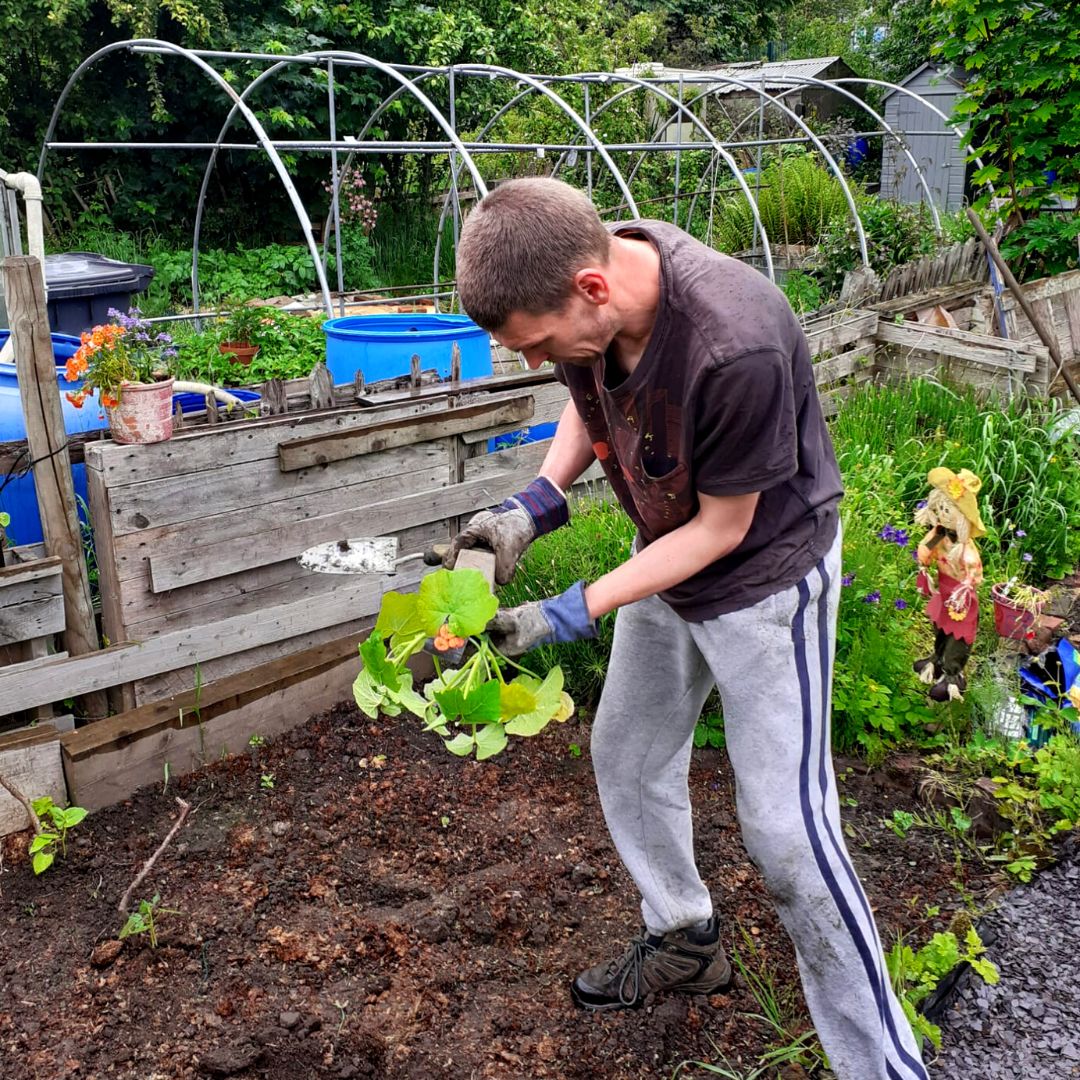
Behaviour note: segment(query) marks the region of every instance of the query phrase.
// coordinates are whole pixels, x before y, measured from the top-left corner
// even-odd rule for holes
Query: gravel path
[[[988,986],[975,976],[968,977],[941,1021],[944,1048],[930,1072],[934,1080],[1018,1080],[1073,1080],[1080,1077],[1080,951],[1077,938],[1080,921],[1080,839],[1067,843],[1061,862],[1041,874],[1029,885],[1012,891],[983,923],[987,939],[996,934],[986,955],[996,963],[1002,976],[998,986]]]

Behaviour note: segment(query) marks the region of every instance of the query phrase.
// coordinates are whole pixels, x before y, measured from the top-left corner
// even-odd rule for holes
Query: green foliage
[[[29,848],[34,874],[39,875],[52,866],[58,850],[66,858],[66,839],[68,832],[82,821],[88,813],[85,809],[73,806],[63,808],[56,806],[50,797],[46,796],[31,801],[34,812],[42,823],[43,831],[32,838]]]
[[[808,273],[801,271],[791,271],[785,279],[782,288],[794,311],[799,314],[816,311],[822,304],[822,291],[815,277]]]
[[[416,594],[387,593],[374,629],[360,649],[364,665],[354,684],[354,697],[361,710],[374,719],[381,712],[396,717],[404,708],[424,721],[424,730],[438,733],[451,753],[483,760],[504,750],[510,735],[529,737],[541,733],[551,721],[563,722],[573,714],[574,702],[563,690],[563,673],[556,665],[542,678],[501,654],[484,631],[500,604],[478,570],[465,569],[452,571],[440,570],[426,576]],[[414,691],[406,661],[432,639],[437,677],[425,687],[423,696]],[[438,656],[462,649],[468,644],[474,651],[458,668],[442,668]],[[520,672],[509,681],[503,675],[503,666],[513,666]]]
[[[700,719],[695,726],[693,737],[694,747],[701,748],[708,746],[719,749],[727,745],[722,712],[718,709],[707,708],[703,712]]]
[[[941,980],[959,963],[966,962],[987,984],[996,985],[1001,977],[995,965],[983,957],[986,950],[975,928],[968,925],[962,943],[953,930],[935,933],[929,942],[916,952],[901,939],[896,942],[885,957],[892,984],[921,1050],[927,1038],[937,1050],[941,1045],[941,1030],[918,1012],[918,1006],[932,994]]]
[[[974,173],[976,183],[992,183],[1005,202],[996,212],[1004,219],[1026,222],[1010,242],[1010,251],[1026,275],[1053,272],[1050,267],[1077,265],[1076,236],[1080,228],[1074,215],[1064,218],[1054,215],[1035,226],[1032,217],[1064,200],[1066,204],[1080,193],[1080,26],[1080,0],[935,0],[939,38],[935,53],[943,59],[966,69],[965,89],[953,112],[957,121],[966,126],[970,157],[980,156],[985,166]],[[989,207],[991,195],[985,191],[978,205]]]
[[[147,934],[152,949],[156,949],[158,941],[156,920],[159,915],[166,914],[180,914],[178,910],[160,908],[161,898],[156,892],[151,900],[141,900],[136,910],[129,915],[119,934],[119,939],[124,941],[127,937]]]
[[[772,244],[815,244],[832,223],[841,219],[849,212],[839,180],[812,154],[788,151],[764,168],[762,172],[758,208],[763,224]],[[732,253],[750,249],[755,243],[755,226],[750,203],[740,194],[722,202],[718,207],[715,227],[716,245],[720,250]],[[750,184],[756,191],[757,185],[751,179]]]
[[[249,305],[236,300],[227,305],[225,318],[216,326],[219,343],[256,344],[264,320],[274,311],[269,307]]]
[[[894,267],[935,252],[939,245],[934,232],[931,213],[924,204],[908,205],[872,196],[860,196],[857,201],[859,216],[866,238],[867,252],[871,267],[880,275]],[[838,293],[846,273],[862,264],[856,227],[850,213],[835,218],[821,237],[818,247],[816,268],[823,290],[830,296]]]

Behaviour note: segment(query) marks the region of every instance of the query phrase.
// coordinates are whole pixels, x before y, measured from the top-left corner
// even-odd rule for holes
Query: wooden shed
[[[905,138],[914,157],[923,171],[935,203],[939,208],[952,211],[961,208],[966,202],[968,168],[965,152],[954,130],[947,121],[914,97],[893,89],[885,96],[882,114],[887,124]],[[924,98],[949,118],[963,88],[962,71],[925,63],[898,84]],[[908,159],[894,140],[886,138],[883,146],[880,194],[884,197],[911,204],[927,201],[926,193]]]

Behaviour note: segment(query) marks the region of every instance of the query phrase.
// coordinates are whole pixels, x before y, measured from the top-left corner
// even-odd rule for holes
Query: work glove
[[[525,490],[510,497],[497,507],[477,513],[453,539],[443,561],[444,568],[453,569],[459,554],[463,549],[486,545],[496,555],[495,578],[497,584],[504,585],[511,580],[521,557],[528,546],[536,538],[567,523],[569,515],[565,497],[556,484],[544,477],[538,477]]]
[[[584,581],[579,581],[561,595],[507,609],[499,609],[488,625],[487,631],[495,647],[508,657],[519,656],[541,645],[563,643],[597,637],[598,623],[589,616],[584,593]]]

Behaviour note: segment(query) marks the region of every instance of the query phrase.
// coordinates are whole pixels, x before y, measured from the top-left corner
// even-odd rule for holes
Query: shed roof
[[[821,57],[770,62],[759,61],[724,64],[699,69],[671,68],[658,62],[635,65],[632,69],[619,69],[619,73],[626,72],[642,77],[677,80],[681,76],[693,79],[700,84],[707,76],[736,79],[753,84],[756,89],[763,84],[765,90],[780,90],[790,88],[790,78],[820,78],[830,68],[839,63],[847,66],[840,56]],[[717,87],[716,93],[746,92],[741,86],[728,84]]]
[[[932,60],[924,63],[899,81],[897,87],[906,88],[910,82],[916,81],[928,69],[933,69],[942,79],[950,82],[959,89],[963,88],[965,82],[966,72],[959,68],[954,67],[950,68],[935,64]],[[899,92],[897,88],[888,91],[884,96],[884,100]]]

